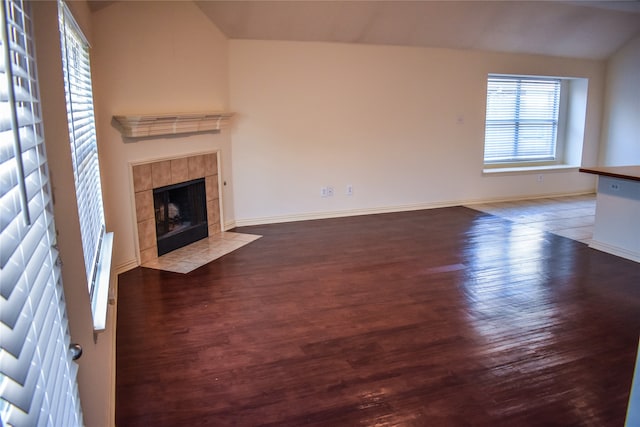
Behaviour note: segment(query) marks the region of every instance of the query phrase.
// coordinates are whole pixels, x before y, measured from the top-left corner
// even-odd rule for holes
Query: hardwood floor
[[[623,426],[640,330],[640,264],[590,249],[581,243],[468,208],[452,208],[237,228],[239,232],[260,234],[264,237],[186,275],[141,268],[119,275],[116,420],[118,426],[253,426],[350,425],[455,426]]]

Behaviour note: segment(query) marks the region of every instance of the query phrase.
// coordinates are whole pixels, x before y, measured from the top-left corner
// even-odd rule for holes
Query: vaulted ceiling
[[[234,39],[252,39],[337,42],[472,49],[538,54],[595,59],[605,59],[640,31],[640,1],[576,1],[570,2],[548,1],[448,1],[197,1],[198,6],[220,29],[227,37]]]
[[[484,50],[502,52],[537,54],[603,60],[607,58],[620,48],[624,43],[640,33],[640,0],[576,1],[487,1],[483,0],[461,1],[456,0],[390,1],[347,0],[251,1],[221,1],[205,0],[195,2],[207,17],[230,39],[242,39],[337,42]],[[93,11],[108,6],[112,1],[89,2]]]

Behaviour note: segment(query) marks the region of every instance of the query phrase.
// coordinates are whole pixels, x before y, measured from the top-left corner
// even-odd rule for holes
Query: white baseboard
[[[116,275],[116,276],[139,266],[137,259],[133,259],[128,261],[127,261],[116,266],[115,265],[114,271]]]
[[[287,215],[252,218],[241,219],[225,223],[225,230],[235,227],[270,224],[301,221],[345,217],[363,215],[377,214],[410,211],[457,206],[483,204],[547,198],[575,196],[590,194],[595,194],[590,191],[588,192],[543,194],[523,197],[521,196],[509,198],[483,199],[458,200],[391,206],[337,211],[317,212]]]
[[[442,207],[454,206],[456,204],[440,203],[434,203],[432,204],[427,204],[405,205],[385,207],[358,209],[338,211],[316,212],[290,215],[274,216],[236,220],[234,225],[238,227],[244,226],[270,224],[302,221],[334,218],[364,215],[398,212],[437,208]]]
[[[589,247],[594,249],[614,255],[640,263],[640,253],[608,244],[592,240],[589,245]]]
[[[595,196],[596,194],[595,190],[591,191],[572,193],[558,193],[544,194],[525,196],[519,196],[507,198],[494,198],[478,200],[471,200],[460,204],[464,205],[468,205],[485,204],[494,203],[511,202],[529,200],[534,200],[550,198],[565,197],[579,196],[586,195],[591,195]]]

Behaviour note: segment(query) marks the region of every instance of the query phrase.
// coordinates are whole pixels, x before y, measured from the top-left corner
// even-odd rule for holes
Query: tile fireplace
[[[214,236],[222,231],[221,225],[220,202],[218,171],[218,152],[136,164],[132,165],[133,186],[134,190],[139,254],[139,259],[141,264],[151,261],[176,248],[207,236]],[[172,237],[187,229],[193,233],[192,237],[180,237],[176,239]],[[186,190],[182,196],[178,193],[194,184],[191,190]],[[195,213],[199,205],[202,209]],[[197,187],[203,191],[198,194]]]

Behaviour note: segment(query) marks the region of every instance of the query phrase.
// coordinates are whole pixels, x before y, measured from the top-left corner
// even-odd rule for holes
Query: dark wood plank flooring
[[[304,425],[451,426],[623,426],[640,330],[640,264],[589,249],[587,245],[466,208],[457,207],[419,211],[238,228],[240,232],[261,234],[265,237],[187,275],[137,268],[119,276],[117,343],[117,426],[300,426]]]

